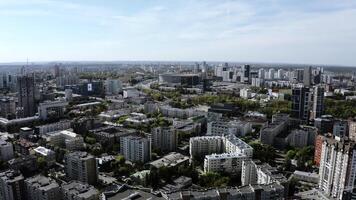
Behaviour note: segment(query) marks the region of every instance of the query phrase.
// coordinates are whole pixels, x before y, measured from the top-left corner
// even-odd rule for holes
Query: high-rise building
[[[319,86],[314,86],[313,89],[313,100],[312,98],[313,103],[312,110],[310,118],[313,119],[321,117],[324,113],[324,88]]]
[[[122,85],[120,81],[116,79],[107,79],[105,82],[105,86],[106,94],[109,95],[116,95],[120,93],[121,91],[122,93]]]
[[[0,140],[0,160],[3,161],[7,161],[13,158],[14,158],[14,152],[12,143],[5,141],[1,139]]]
[[[177,147],[178,141],[178,137],[177,130],[173,127],[155,127],[157,128],[153,128],[151,134],[151,140],[152,148],[159,149],[163,151],[175,151]]]
[[[30,200],[61,200],[61,194],[59,184],[54,180],[41,175],[37,175],[37,176],[32,177],[25,180],[25,184],[27,199]]]
[[[303,77],[303,82],[305,87],[310,87],[312,84],[312,67],[310,66],[306,67],[305,66]]]
[[[27,76],[22,76],[18,77],[17,81],[18,89],[18,100],[20,112],[20,116],[23,117],[27,117],[34,116],[35,114],[36,107],[35,106],[35,85],[34,78],[33,76],[29,76],[25,75]]]
[[[150,160],[151,154],[151,147],[150,140],[146,138],[142,137],[134,136],[129,136],[125,137],[121,137],[120,140],[120,152],[125,158],[126,159],[133,162],[139,162],[144,163]]]
[[[240,81],[243,83],[250,83],[251,79],[250,81],[250,65],[244,65],[242,66],[241,67],[241,77]]]
[[[7,170],[0,173],[0,199],[5,200],[25,200],[25,195],[24,178],[20,172],[11,170]]]
[[[355,142],[349,140],[337,139],[339,138],[326,137],[323,142],[322,146],[322,150],[319,171],[319,189],[326,195],[336,199],[351,199],[350,196],[355,196],[356,194],[355,188],[356,184],[356,153]]]
[[[291,117],[294,118],[299,119],[303,121],[308,121],[310,116],[312,98],[312,94],[309,87],[296,87],[292,89],[292,102]]]
[[[0,116],[9,119],[14,118],[16,115],[16,109],[15,100],[13,98],[7,97],[3,97],[5,98],[0,99]]]
[[[76,151],[76,152],[69,153],[65,155],[65,170],[67,177],[71,179],[72,180],[76,180],[93,185],[97,182],[98,176],[98,169],[97,162],[94,156],[91,155],[85,152]]]

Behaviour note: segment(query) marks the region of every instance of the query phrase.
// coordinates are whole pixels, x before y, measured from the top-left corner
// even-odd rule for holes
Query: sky
[[[0,63],[9,62],[24,62],[27,58],[31,61],[175,61],[205,61],[291,63],[341,65],[356,66],[356,0],[71,0],[0,0]]]

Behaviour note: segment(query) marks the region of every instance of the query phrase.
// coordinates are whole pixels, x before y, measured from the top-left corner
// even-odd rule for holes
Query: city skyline
[[[353,56],[356,52],[355,45],[356,37],[356,2],[350,1],[319,0],[307,1],[280,1],[276,0],[258,1],[201,1],[197,0],[168,2],[162,1],[134,1],[129,3],[113,1],[93,1],[19,0],[14,1],[2,0],[0,4],[0,24],[4,31],[0,32],[1,41],[0,50],[0,63],[15,62],[26,62],[27,57],[31,61],[114,61],[119,60],[138,61],[193,61],[197,60],[239,62],[322,64],[335,65],[356,66],[356,61]]]

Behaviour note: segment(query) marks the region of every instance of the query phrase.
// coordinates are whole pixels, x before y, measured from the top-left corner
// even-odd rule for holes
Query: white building
[[[242,167],[242,163],[244,160],[248,160],[251,158],[247,156],[247,155],[239,153],[224,153],[220,154],[214,154],[206,155],[204,161],[204,172],[223,172],[234,173],[238,173],[241,171]]]
[[[138,90],[134,88],[125,88],[123,91],[123,97],[126,98],[135,98],[140,96],[140,94]]]
[[[48,138],[49,142],[57,146],[65,147],[68,150],[81,150],[84,146],[84,142],[83,137],[71,131],[67,130],[63,130],[63,131],[56,132],[48,134],[49,137]]]
[[[351,194],[353,196],[356,195],[354,189],[356,185],[356,156],[355,143],[352,141],[341,140],[341,141],[331,138],[325,138],[322,145],[322,150],[319,171],[319,188],[324,194],[337,199],[349,199]]]
[[[217,136],[212,136],[194,137],[190,139],[190,154],[191,158],[205,156],[204,165],[204,172],[210,172],[217,171],[221,172],[223,171],[235,173],[241,171],[242,161],[247,159],[252,158],[253,152],[253,148],[235,136],[230,134],[231,135]]]
[[[98,177],[98,168],[97,161],[94,156],[91,155],[86,152],[83,152],[78,151],[70,153],[69,153],[65,155],[65,168],[66,176],[72,180],[76,180],[93,185],[96,184]]]
[[[240,90],[240,97],[246,99],[252,98],[251,97],[251,90],[247,88],[244,88]]]
[[[265,185],[273,183],[277,183],[283,185],[287,184],[287,180],[285,176],[279,172],[276,168],[272,167],[268,164],[258,164],[251,160],[245,160],[242,165],[242,170],[241,181],[242,185],[255,185],[253,184]]]
[[[145,163],[150,160],[151,152],[151,147],[150,140],[146,138],[142,137],[134,136],[129,136],[125,137],[121,137],[120,140],[120,152],[125,158],[126,159],[133,162],[138,162]]]
[[[14,152],[12,143],[5,141],[1,139],[0,140],[0,160],[3,161],[7,161],[13,158],[14,158]]]
[[[25,181],[26,194],[29,200],[61,200],[61,193],[59,184],[54,180],[46,177],[42,175],[38,175],[30,178],[27,178]]]
[[[163,151],[175,151],[177,147],[178,141],[178,137],[177,130],[173,127],[155,127],[157,128],[153,128],[151,134],[151,140],[152,148],[159,149]]]

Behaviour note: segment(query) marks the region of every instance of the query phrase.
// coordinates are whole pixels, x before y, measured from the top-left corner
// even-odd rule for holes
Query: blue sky
[[[332,64],[356,66],[356,0],[350,0],[125,0],[0,0],[0,62],[25,61],[27,57],[31,61],[103,60],[107,61],[120,60],[145,60],[202,61],[280,62],[291,63]]]

